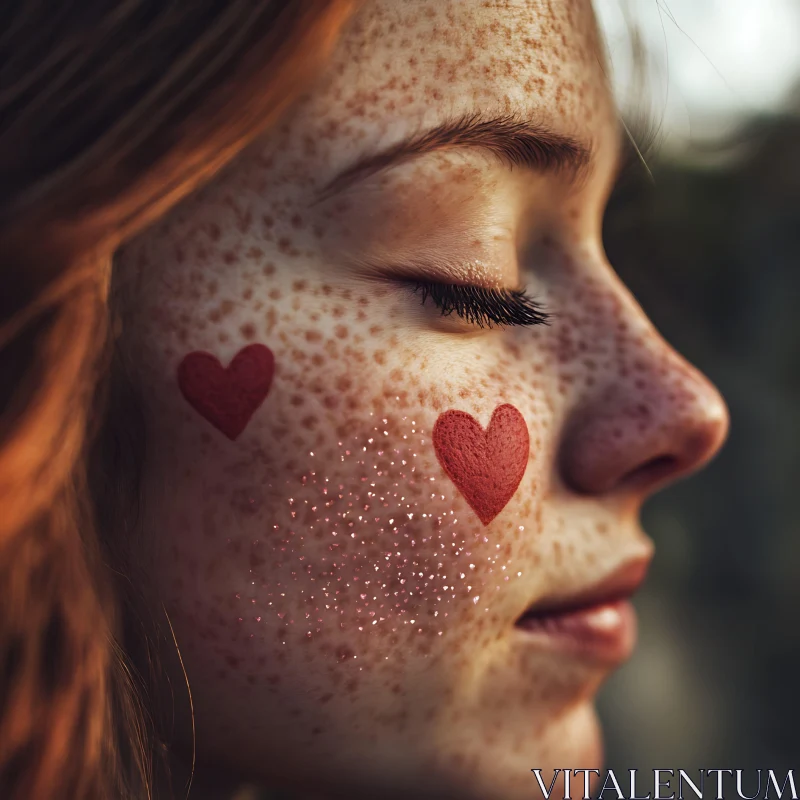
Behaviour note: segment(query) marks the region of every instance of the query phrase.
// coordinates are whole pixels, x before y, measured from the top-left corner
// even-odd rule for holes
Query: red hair
[[[357,0],[126,0],[88,0],[82,4],[11,3],[0,38],[0,250],[3,286],[0,296],[0,656],[0,793],[5,800],[42,800],[148,796],[154,739],[146,711],[139,705],[121,645],[119,601],[103,559],[95,509],[88,489],[86,452],[104,411],[98,390],[108,372],[108,284],[113,250],[218,170],[268,125],[315,76]]]

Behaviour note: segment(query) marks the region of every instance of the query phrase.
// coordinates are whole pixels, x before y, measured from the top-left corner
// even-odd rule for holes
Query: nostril
[[[684,466],[684,462],[674,455],[667,454],[655,457],[631,470],[623,479],[623,483],[634,484],[637,488],[650,487],[678,474]]]
[[[650,403],[641,398],[630,398],[621,386],[613,386],[575,409],[566,422],[563,436],[559,445],[558,468],[565,484],[579,494],[603,494],[620,489],[638,494],[650,493],[670,482],[697,470],[713,457],[724,440],[727,429],[727,410],[720,398],[718,403],[703,393],[691,402],[669,398],[666,392]]]

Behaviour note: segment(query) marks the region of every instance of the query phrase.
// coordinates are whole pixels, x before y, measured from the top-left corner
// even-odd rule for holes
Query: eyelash
[[[441,311],[443,316],[448,316],[454,312],[463,319],[482,328],[486,325],[491,328],[492,323],[503,326],[529,326],[549,323],[550,315],[544,312],[543,306],[526,294],[525,290],[495,289],[470,285],[461,285],[415,281],[413,292],[422,291],[422,305],[429,296]]]

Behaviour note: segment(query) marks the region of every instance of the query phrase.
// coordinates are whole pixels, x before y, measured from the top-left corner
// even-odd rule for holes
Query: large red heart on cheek
[[[199,414],[231,440],[235,440],[245,428],[254,413],[265,399],[269,391],[274,373],[274,355],[270,349],[260,344],[253,344],[245,347],[236,354],[226,369],[215,356],[207,352],[198,351],[187,354],[180,363],[177,370],[178,384],[181,392],[186,400]]]
[[[511,404],[502,404],[494,410],[488,428],[484,431],[478,422],[466,412],[450,409],[438,417],[433,430],[433,443],[438,459],[444,470],[485,526],[499,514],[514,494],[525,472],[529,453],[529,436],[527,426],[521,413]]]

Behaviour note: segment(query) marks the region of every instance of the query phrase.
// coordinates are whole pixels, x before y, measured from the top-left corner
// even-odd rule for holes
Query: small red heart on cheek
[[[478,422],[466,412],[455,410],[446,411],[438,417],[433,430],[433,444],[439,463],[485,526],[501,512],[516,491],[525,471],[529,453],[529,436],[527,426],[521,413],[511,404],[502,404],[494,410],[488,428],[484,431]]]
[[[187,354],[177,367],[178,386],[185,399],[201,416],[231,440],[235,440],[245,428],[252,416],[268,395],[274,372],[274,355],[270,349],[260,344],[254,344],[245,347],[236,354],[226,369],[215,356],[207,352],[198,351]]]

